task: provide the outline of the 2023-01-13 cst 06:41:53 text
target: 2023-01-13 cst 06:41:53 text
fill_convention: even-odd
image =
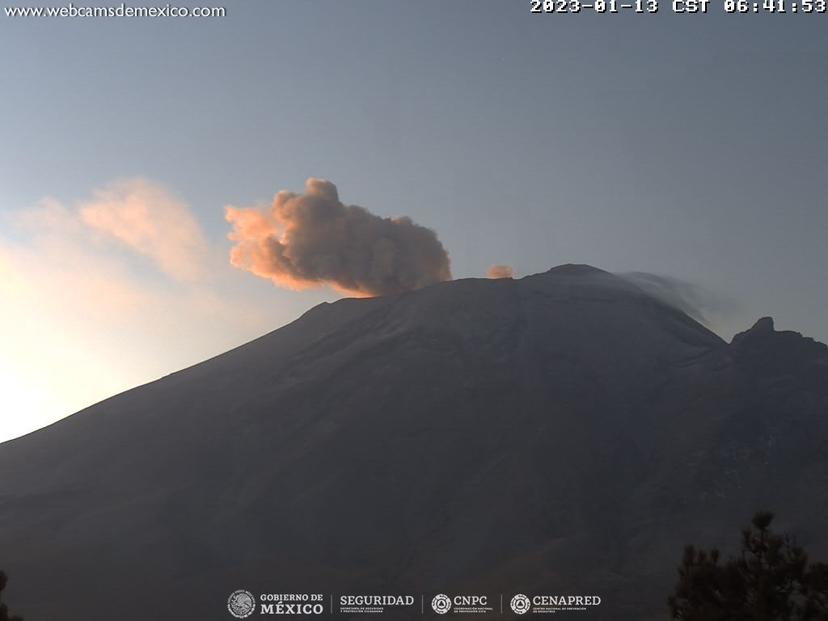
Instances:
[[[652,0],[530,0],[530,14],[579,13],[585,11],[592,11],[599,14],[628,12],[653,14],[658,12],[662,4],[675,14],[705,14],[719,7],[722,12],[730,14],[767,13],[792,14],[826,14],[828,0],[715,0]]]

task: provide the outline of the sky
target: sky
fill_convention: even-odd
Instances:
[[[250,209],[268,205],[280,189],[301,194],[309,176],[335,182],[342,203],[359,205],[382,217],[405,216],[435,231],[449,255],[454,278],[483,277],[491,265],[510,265],[517,277],[578,261],[616,272],[646,272],[686,281],[701,296],[709,325],[726,339],[766,314],[775,317],[778,329],[792,329],[828,342],[827,243],[828,143],[825,14],[724,15],[716,3],[707,15],[676,15],[665,2],[659,14],[532,15],[527,2],[515,0],[236,0],[224,2],[227,17],[207,19],[10,18],[0,13],[0,384],[0,441],[27,433],[113,394],[170,373],[284,325],[317,303],[344,295],[334,287],[287,290],[230,263],[226,208]]]

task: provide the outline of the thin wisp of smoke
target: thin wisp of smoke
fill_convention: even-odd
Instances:
[[[721,318],[734,313],[738,306],[734,301],[725,295],[711,290],[701,285],[663,274],[656,274],[644,272],[628,272],[620,275],[637,286],[650,295],[683,312],[699,322],[709,327],[713,327],[713,318]]]

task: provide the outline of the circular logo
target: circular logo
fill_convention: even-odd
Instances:
[[[522,594],[517,594],[512,598],[510,602],[510,606],[514,613],[521,615],[525,614],[530,610],[531,604],[530,600],[526,595]]]
[[[233,592],[228,599],[227,607],[231,615],[237,618],[244,618],[248,617],[254,613],[256,604],[254,596],[247,590],[240,589]]]
[[[431,604],[434,611],[438,614],[446,614],[451,608],[451,600],[447,595],[443,594],[437,594],[433,599]]]

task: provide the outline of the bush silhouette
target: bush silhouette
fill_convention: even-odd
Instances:
[[[675,590],[668,600],[672,619],[687,621],[828,621],[828,565],[821,563],[809,564],[807,554],[790,536],[774,534],[770,529],[774,514],[762,511],[754,516],[751,527],[742,532],[742,550],[739,555],[725,562],[721,562],[719,551],[714,549],[709,552],[689,546],[685,549]]]
[[[2,571],[0,571],[0,621],[22,621],[22,618],[18,616],[9,616],[7,606],[2,601],[2,593],[6,586],[8,581],[6,574]]]

